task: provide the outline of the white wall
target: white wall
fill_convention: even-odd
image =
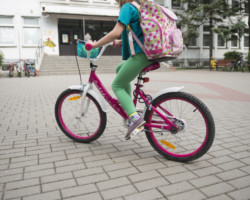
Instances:
[[[43,42],[45,42],[49,40],[55,44],[56,46],[52,48],[50,47],[45,46],[44,49],[44,53],[50,55],[59,55],[58,32],[58,17],[55,15],[49,14],[51,15],[43,15],[42,18],[42,38]]]
[[[22,17],[30,17],[28,16],[36,17],[40,17],[41,14],[39,0],[21,0],[23,1],[17,0],[0,0],[1,9],[0,10],[0,15],[3,15],[14,16],[14,23],[15,39],[15,43],[14,45],[10,47],[4,46],[0,46],[0,50],[4,53],[4,57],[7,59],[22,59],[33,58],[35,54],[35,47],[24,47],[23,42],[23,22]]]
[[[34,59],[35,55],[36,47],[25,47],[23,44],[23,24],[22,17],[32,16],[35,17],[40,17],[40,22],[41,38],[43,42],[47,42],[48,37],[56,46],[52,48],[46,47],[44,49],[46,54],[53,55],[59,55],[58,32],[58,20],[60,17],[64,17],[64,15],[50,14],[41,14],[40,0],[0,0],[1,9],[0,10],[0,15],[10,15],[14,16],[14,24],[15,36],[16,40],[14,45],[10,47],[0,46],[0,50],[3,52],[6,59]],[[205,48],[199,46],[199,47],[193,49],[191,48],[187,50],[182,54],[180,58],[195,58],[199,59],[208,58],[209,54],[209,49]],[[236,48],[234,49],[230,47],[230,41],[227,48],[217,49],[215,44],[214,55],[218,58],[223,58],[224,52],[234,50],[239,51],[243,50],[247,52],[247,48],[243,48],[241,44],[242,49]],[[84,19],[84,17],[80,15],[66,15],[65,18],[71,18]],[[198,38],[198,45],[202,43],[202,26],[200,29],[200,38]],[[171,0],[164,0],[166,6],[171,7]],[[114,5],[114,0],[110,0],[111,4],[108,5]],[[94,1],[90,0],[90,3],[93,7]],[[60,0],[52,0],[56,2]],[[77,5],[82,6],[81,3]],[[92,18],[90,15],[88,18]],[[244,20],[248,21],[246,18]]]

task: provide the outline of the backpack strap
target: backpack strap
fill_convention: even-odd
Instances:
[[[135,52],[133,42],[133,37],[137,43],[143,51],[145,54],[145,50],[144,46],[132,30],[130,28],[129,37],[129,42],[131,53],[131,55],[135,55]]]
[[[134,1],[129,4],[131,4],[135,7],[136,7],[138,11],[140,8],[140,4],[138,2]]]
[[[144,53],[145,51],[145,49],[142,43],[141,42],[132,30],[128,24],[127,28],[129,32],[129,44],[132,57],[133,55],[134,57],[135,53],[133,42],[133,37],[137,43],[141,48],[143,51]],[[133,5],[136,9],[137,7],[138,13],[140,9],[140,4],[139,4],[135,1],[134,1],[129,4]]]

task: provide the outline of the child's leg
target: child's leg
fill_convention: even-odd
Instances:
[[[114,81],[113,80],[112,88],[118,99],[118,100],[123,108],[124,108],[125,112],[129,115],[135,112],[136,112],[136,110],[130,95],[126,90],[125,88],[127,88],[130,83],[144,68],[153,63],[150,61],[148,61],[144,53],[140,53],[136,55],[131,57],[126,61],[124,62],[117,75]]]
[[[131,85],[129,82],[124,88],[127,93],[127,95],[128,93],[131,98]],[[126,61],[123,62],[116,67],[116,74],[118,74],[118,73]]]

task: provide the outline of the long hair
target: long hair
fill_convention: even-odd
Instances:
[[[135,1],[136,0],[117,0],[119,7],[120,8],[126,3]],[[141,3],[148,1],[146,0],[139,0],[137,1],[138,3],[143,4]],[[138,2],[138,1],[139,1],[140,2]]]

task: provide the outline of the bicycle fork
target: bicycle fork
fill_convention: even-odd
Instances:
[[[77,119],[79,119],[84,116],[87,112],[89,107],[90,99],[87,99],[86,105],[85,106],[86,96],[88,92],[91,87],[91,84],[89,83],[85,85],[82,85],[82,90],[83,92],[81,96],[81,102],[80,109],[78,114]]]

